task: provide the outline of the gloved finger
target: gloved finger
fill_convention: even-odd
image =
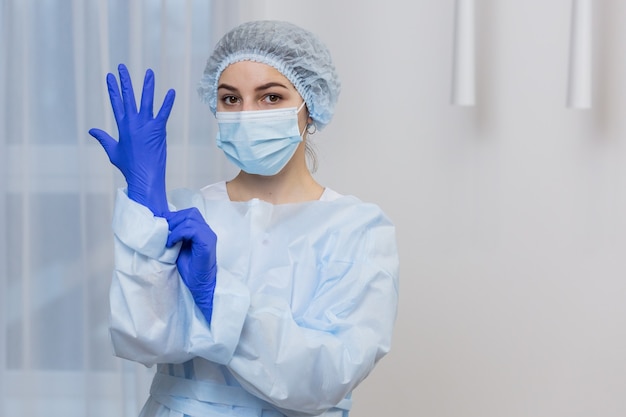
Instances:
[[[166,243],[166,247],[171,247],[180,241],[186,238],[186,233],[183,233],[180,226],[188,217],[188,209],[178,211],[172,211],[163,215],[168,223],[168,228],[170,232]]]
[[[145,74],[140,107],[140,114],[144,120],[148,120],[153,118],[153,112],[154,90],[154,74],[152,70],[148,69]]]
[[[170,232],[168,236],[168,245],[172,245],[182,240],[187,241],[193,241],[197,243],[201,242],[203,234],[206,234],[206,229],[211,230],[210,229],[196,208],[192,209],[187,209],[184,211],[175,212],[175,215],[167,214],[166,218]]]
[[[172,212],[165,215],[170,232],[167,241],[167,246],[170,247],[180,241],[189,241],[193,242],[194,252],[199,253],[205,250],[210,250],[215,247],[217,237],[213,231],[196,208],[191,208],[176,212]]]
[[[168,227],[169,231],[173,230],[174,226],[175,228],[175,223],[180,216],[182,211],[171,211],[169,212],[164,214],[163,218],[164,217],[168,223]]]
[[[168,236],[166,246],[171,247],[177,243],[181,241],[192,241],[197,240],[197,228],[187,222],[180,224],[171,230]]]
[[[170,88],[166,94],[164,101],[156,117],[159,121],[167,121],[171,112],[174,103],[175,97],[175,90]]]
[[[124,109],[117,80],[113,74],[109,73],[106,78],[109,96],[115,118],[119,126],[119,122],[124,116]]]
[[[121,92],[125,114],[127,117],[137,113],[137,108],[131,79],[128,70],[124,64],[120,64],[118,68],[120,79],[121,88]]]
[[[185,221],[191,219],[195,219],[195,221],[200,221],[204,222],[204,219],[196,207],[192,207],[190,208],[184,209],[177,211],[173,211],[166,214],[165,217],[168,222],[169,230],[171,231]]]
[[[104,149],[111,162],[114,162],[118,142],[107,133],[100,129],[93,128],[89,130],[89,134],[99,141],[99,142]]]
[[[216,238],[213,232],[208,227],[208,225],[189,220],[180,224],[170,231],[166,244],[167,247],[171,247],[180,242],[191,242],[193,251],[196,256],[200,256],[207,251],[211,251],[215,246],[216,242]]]

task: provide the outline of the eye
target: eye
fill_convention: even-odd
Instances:
[[[264,97],[264,101],[271,104],[275,104],[279,102],[281,99],[282,98],[278,95],[274,94],[269,94]]]
[[[227,105],[234,105],[240,102],[239,98],[233,95],[226,95],[222,97],[222,102]]]

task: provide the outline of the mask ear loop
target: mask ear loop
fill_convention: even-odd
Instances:
[[[300,134],[301,137],[305,137],[303,136],[305,132],[305,131],[309,134],[307,135],[312,135],[316,133],[317,129],[316,125],[313,123],[307,123],[304,128]],[[306,103],[304,100],[303,103],[298,108],[296,112],[297,115],[303,107],[304,107]],[[309,118],[309,120],[313,120],[311,119]]]
[[[309,123],[311,124],[306,124],[305,127],[300,134],[300,135],[302,138],[306,130],[308,136],[312,135],[316,133],[317,129],[316,125],[313,123]]]

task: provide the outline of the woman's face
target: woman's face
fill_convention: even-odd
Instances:
[[[246,111],[267,110],[294,107],[299,108],[304,101],[290,81],[274,68],[266,64],[250,61],[241,61],[229,65],[222,73],[218,81],[217,100],[217,111],[223,112],[234,111]],[[308,121],[308,111],[300,111],[298,115],[300,130],[303,131]]]

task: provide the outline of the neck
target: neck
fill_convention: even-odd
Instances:
[[[307,167],[304,156],[304,148],[298,149],[288,164],[277,174],[273,176],[265,176],[250,174],[242,171],[232,180],[227,183],[227,191],[231,201],[248,201],[255,198],[275,204],[284,204],[318,200],[323,192],[324,188],[316,182]]]

